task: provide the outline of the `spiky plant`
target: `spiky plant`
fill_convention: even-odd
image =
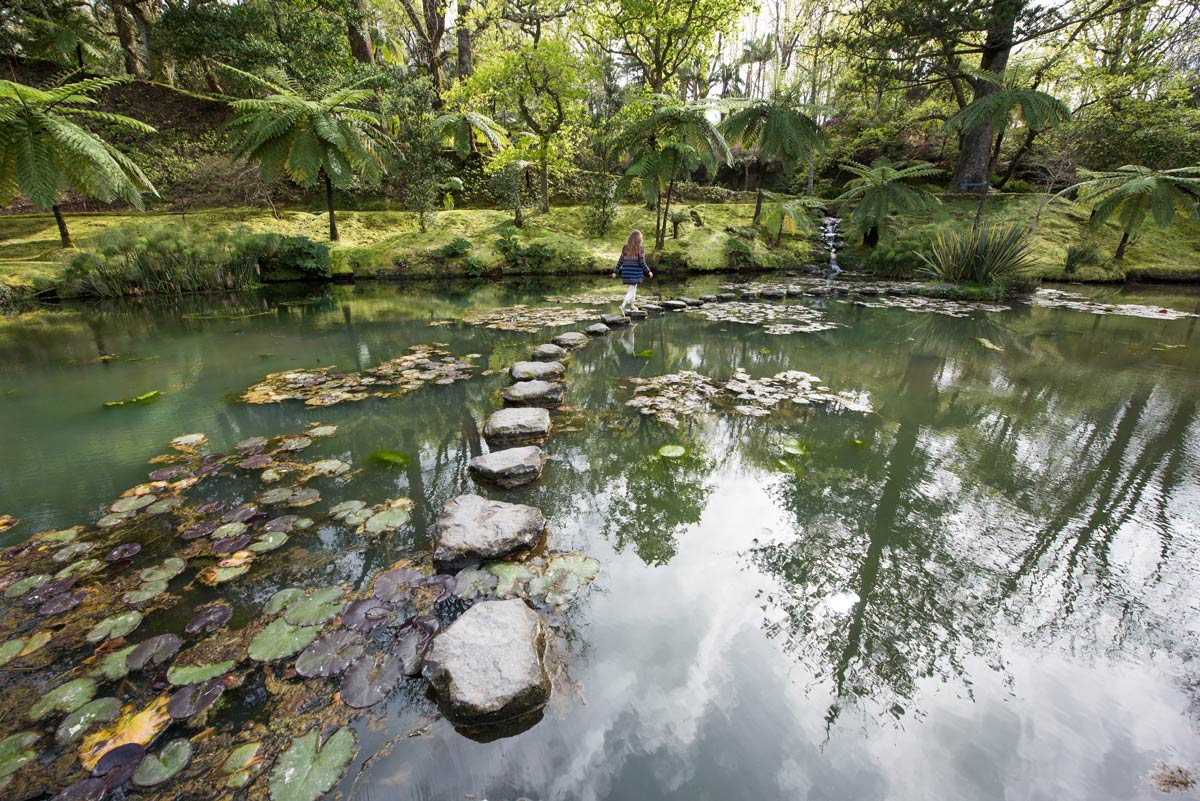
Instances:
[[[1030,268],[1032,255],[1029,240],[1021,226],[989,226],[977,230],[954,232],[947,235],[939,233],[934,241],[930,255],[916,254],[926,265],[919,272],[937,279],[953,283],[972,282],[982,284],[995,284],[1019,277]]]
[[[238,114],[229,124],[239,135],[232,155],[235,160],[245,158],[258,163],[264,179],[270,182],[281,173],[303,187],[324,183],[331,241],[339,240],[334,207],[334,188],[345,189],[358,177],[375,184],[385,172],[384,152],[392,143],[380,125],[379,117],[361,106],[375,98],[373,90],[364,86],[365,80],[341,88],[325,87],[306,97],[295,85],[280,86],[240,71],[236,72],[268,88],[272,93],[265,97],[239,100],[231,104]]]
[[[774,244],[778,245],[785,230],[809,236],[815,232],[815,226],[810,214],[810,210],[823,207],[822,201],[814,198],[790,198],[784,195],[770,192],[764,192],[765,199],[769,202],[764,220],[767,231],[773,238]]]
[[[103,202],[122,200],[141,210],[143,192],[157,193],[140,168],[121,152],[75,120],[89,120],[155,134],[155,129],[135,119],[96,110],[94,94],[126,82],[127,78],[90,78],[44,90],[16,82],[0,80],[0,205],[5,205],[21,194],[36,206],[53,210],[63,247],[71,247],[70,234],[58,203],[62,189],[68,189]]]
[[[868,166],[852,161],[841,165],[842,169],[856,176],[847,183],[844,192],[833,202],[850,208],[848,219],[850,234],[861,235],[864,246],[872,248],[879,244],[881,232],[888,232],[893,226],[892,213],[909,212],[925,208],[932,202],[938,202],[936,197],[924,189],[908,185],[907,181],[939,175],[942,171],[927,162],[919,161],[908,164],[878,159]]]
[[[1170,226],[1180,215],[1195,220],[1200,219],[1200,165],[1158,171],[1139,165],[1127,165],[1108,172],[1079,171],[1085,180],[1064,189],[1058,196],[1076,193],[1079,200],[1091,206],[1090,227],[1095,231],[1115,216],[1123,232],[1113,258],[1122,259],[1131,237],[1142,231],[1149,216],[1161,227]]]
[[[501,150],[509,145],[506,131],[494,121],[485,115],[470,111],[459,111],[444,114],[436,118],[432,124],[434,134],[448,144],[460,159],[465,160],[482,146],[487,146],[494,150]]]

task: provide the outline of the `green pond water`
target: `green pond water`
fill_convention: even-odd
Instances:
[[[499,405],[507,366],[570,325],[529,333],[442,322],[488,308],[545,304],[546,295],[615,289],[609,282],[372,286],[159,303],[62,308],[0,321],[0,511],[21,521],[0,537],[5,570],[21,572],[17,546],[36,532],[87,524],[80,539],[104,537],[90,526],[123,491],[144,481],[174,436],[205,432],[203,452],[228,454],[245,438],[299,433],[315,422],[339,427],[297,460],[343,459],[354,472],[310,481],[322,499],[292,512],[317,520],[238,578],[210,589],[195,577],[217,557],[194,557],[125,645],[165,632],[181,634],[185,655],[199,638],[181,633],[198,604],[226,600],[235,612],[226,632],[254,623],[274,591],[291,586],[368,591],[379,572],[426,551],[442,502],[466,492],[538,505],[551,523],[546,548],[587,554],[600,562],[599,577],[559,611],[548,610],[554,694],[541,719],[486,736],[458,731],[439,715],[420,678],[404,679],[382,702],[360,712],[339,707],[337,680],[295,678],[286,659],[264,668],[238,656],[243,684],[227,689],[200,729],[174,722],[150,750],[179,737],[193,738],[193,762],[172,784],[123,791],[131,798],[229,798],[215,753],[252,739],[265,742],[261,772],[251,776],[247,797],[267,798],[270,773],[289,739],[314,722],[353,729],[358,750],[334,790],[349,799],[848,799],[1146,799],[1163,797],[1150,780],[1157,762],[1200,769],[1200,340],[1195,317],[1167,321],[1009,303],[1010,310],[951,317],[819,297],[773,303],[811,306],[840,327],[816,333],[766,334],[761,326],[706,319],[694,311],[657,316],[594,341],[574,354],[541,481],[513,492],[474,484],[466,464],[483,450],[481,424]],[[100,587],[78,610],[40,620],[17,600],[0,600],[3,639],[54,629],[45,651],[1,666],[0,740],[17,731],[46,732],[0,797],[42,798],[81,778],[77,745],[54,745],[60,714],[32,724],[23,713],[47,688],[88,671],[94,645],[66,647],[69,635],[126,606],[103,590],[187,547],[170,512],[132,529],[144,548],[123,573],[107,565],[75,585]],[[692,370],[723,381],[740,369],[757,379],[796,369],[872,405],[873,411],[790,404],[759,418],[717,408],[670,427],[629,407],[630,379]],[[235,398],[271,372],[331,365],[361,371],[435,341],[456,355],[478,354],[471,379],[327,408],[239,403]],[[396,530],[370,536],[325,516],[336,502],[356,498],[370,505],[410,497],[412,519]],[[263,483],[229,469],[193,489],[189,501],[253,502]],[[1200,296],[1148,289],[1090,291],[1103,301],[1200,311]],[[142,708],[165,687],[145,670],[96,691]],[[650,289],[699,296],[727,278]],[[158,402],[112,409],[102,404],[158,390]],[[434,607],[444,626],[466,605],[451,599]],[[409,457],[399,466],[370,460],[381,449]],[[669,443],[687,449],[681,460],[656,456]],[[307,686],[294,703],[280,685]]]

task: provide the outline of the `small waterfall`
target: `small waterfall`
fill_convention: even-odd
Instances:
[[[840,232],[840,218],[827,216],[822,219],[822,238],[828,248],[830,255],[829,271],[833,275],[837,275],[842,271],[837,260],[838,243]]]

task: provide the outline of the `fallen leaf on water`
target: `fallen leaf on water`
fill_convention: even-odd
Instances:
[[[167,710],[168,695],[164,694],[156,698],[146,707],[138,712],[130,705],[111,726],[84,737],[80,752],[80,762],[86,770],[91,771],[102,756],[109,751],[119,746],[132,743],[147,747],[172,722]]]

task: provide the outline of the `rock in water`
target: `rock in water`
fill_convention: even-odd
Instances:
[[[652,313],[659,313],[663,312],[663,307],[657,304],[647,303],[640,307],[643,312]]]
[[[507,489],[530,483],[540,477],[545,457],[544,452],[538,446],[526,446],[495,451],[473,458],[469,464],[469,470],[476,479],[495,483]]]
[[[681,297],[677,299],[683,302],[688,306],[693,307],[698,307],[704,305],[703,301],[699,299],[688,297],[681,296]]]
[[[666,300],[661,303],[661,306],[666,309],[673,311],[679,311],[687,308],[687,304],[680,300]]]
[[[561,384],[538,380],[531,381],[520,381],[503,390],[502,397],[507,404],[517,406],[555,406],[562,403],[564,396],[564,390]]]
[[[511,720],[541,709],[549,699],[551,686],[544,664],[545,638],[540,617],[519,598],[505,601],[488,601],[474,605],[435,638],[425,660],[424,673],[438,693],[443,710],[454,723],[478,726]]]
[[[630,309],[627,313],[627,317],[631,320],[640,320],[648,318],[648,311],[641,309]]]
[[[502,559],[519,551],[529,550],[536,545],[546,524],[545,518],[539,509],[531,506],[490,500],[472,494],[455,497],[445,502],[441,515],[435,526],[433,561],[440,571],[455,571],[487,560]]]
[[[763,299],[777,300],[786,297],[786,290],[777,288],[765,288],[760,291],[760,297]]]
[[[609,333],[611,330],[608,326],[603,323],[597,323],[584,328],[584,333],[589,336],[598,337]]]
[[[602,323],[610,327],[620,327],[629,325],[631,321],[629,316],[609,314],[602,314],[601,319]]]
[[[717,298],[718,302],[731,302],[737,300],[738,296],[734,293],[727,292],[725,293],[718,293]]]
[[[483,432],[485,439],[493,446],[506,446],[536,443],[542,441],[548,436],[551,426],[551,419],[549,411],[543,408],[527,407],[502,409],[492,414],[486,422]]]
[[[700,299],[704,304],[710,303],[714,303],[718,301],[718,296],[714,294],[701,295]]]
[[[568,352],[566,349],[554,344],[541,344],[531,352],[531,357],[533,361],[557,361],[565,357]]]
[[[554,337],[552,341],[554,344],[567,349],[575,349],[584,345],[588,342],[588,338],[584,334],[577,332],[567,332]]]
[[[555,381],[563,377],[566,368],[558,361],[519,361],[510,366],[509,371],[510,378],[514,381],[540,380]]]

